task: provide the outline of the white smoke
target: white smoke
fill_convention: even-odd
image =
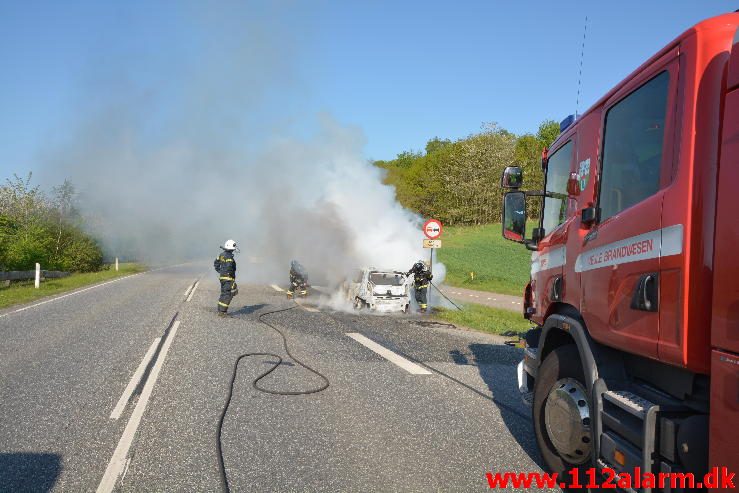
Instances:
[[[47,169],[54,179],[68,178],[82,191],[82,209],[90,219],[91,230],[103,240],[107,254],[156,263],[175,263],[182,260],[214,258],[225,240],[232,237],[240,246],[239,281],[286,284],[290,259],[297,259],[306,266],[312,282],[336,286],[363,266],[404,270],[429,253],[422,248],[421,219],[397,204],[393,188],[383,185],[381,171],[362,157],[365,138],[359,128],[339,123],[327,113],[306,117],[290,106],[307,91],[300,83],[300,37],[278,21],[285,8],[232,4],[220,11],[195,12],[204,48],[196,53],[178,53],[180,71],[159,74],[155,65],[148,65],[150,85],[135,84],[129,72],[145,64],[110,63],[114,71],[107,77],[97,76],[80,90],[80,116],[70,127],[66,144],[46,153]]]

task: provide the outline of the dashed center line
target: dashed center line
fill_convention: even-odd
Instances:
[[[115,420],[119,419],[130,399],[134,391],[138,385],[150,361],[154,355],[161,338],[156,338],[145,355],[143,359],[131,378],[128,384],[111,414],[109,418]]]
[[[315,313],[319,313],[320,311],[319,309],[305,305],[302,303],[296,300],[296,304],[300,305],[304,310]]]
[[[192,299],[195,293],[195,292],[199,285],[199,281],[197,281],[194,285],[189,295],[186,300],[188,302],[190,302]]]
[[[276,291],[280,292],[284,292],[284,290],[275,284],[271,284],[270,287],[274,289]]]
[[[97,489],[97,493],[108,493],[113,491],[119,478],[126,467],[128,454],[138,427],[142,419],[145,410],[169,349],[179,326],[181,321],[175,321],[163,345],[130,418]]]
[[[417,375],[430,375],[432,372],[412,362],[359,333],[346,333],[346,335],[398,366],[412,374]]]

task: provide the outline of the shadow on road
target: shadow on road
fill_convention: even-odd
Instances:
[[[530,408],[523,404],[517,386],[516,366],[521,356],[517,350],[508,346],[474,343],[468,346],[472,357],[472,361],[459,350],[450,351],[450,356],[456,364],[476,366],[482,379],[488,388],[489,392],[486,396],[497,406],[504,422],[511,434],[533,461],[544,469],[545,465],[539,453],[534,434]]]
[[[47,492],[52,489],[61,472],[61,455],[49,453],[18,453],[0,453],[0,492]]]
[[[254,305],[247,305],[242,307],[237,310],[230,312],[232,316],[233,315],[249,315],[268,305],[265,304],[258,304]]]

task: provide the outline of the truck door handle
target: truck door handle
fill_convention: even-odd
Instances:
[[[631,308],[637,310],[652,312],[656,312],[658,309],[658,273],[651,273],[642,275],[637,283],[637,286],[632,299]]]

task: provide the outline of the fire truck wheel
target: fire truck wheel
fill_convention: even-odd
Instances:
[[[555,349],[548,355],[539,368],[534,386],[534,397],[532,410],[536,440],[545,462],[551,471],[563,474],[572,469],[590,464],[592,452],[591,418],[590,413],[591,406],[584,380],[584,374],[576,345],[565,345]]]

